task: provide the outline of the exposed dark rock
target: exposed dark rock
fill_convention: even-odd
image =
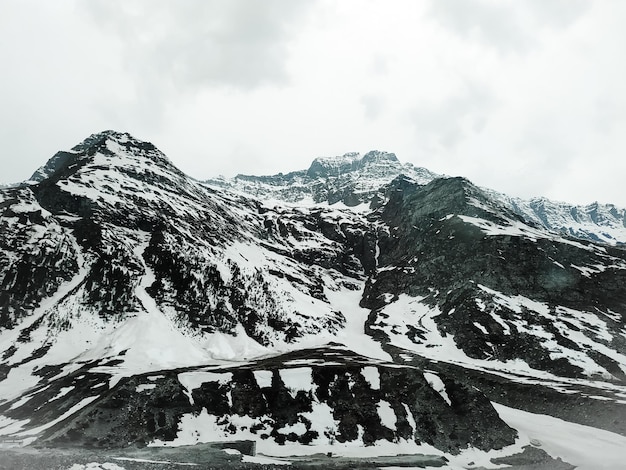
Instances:
[[[284,444],[290,441],[308,444],[314,441],[361,442],[365,445],[371,445],[380,440],[395,442],[399,439],[427,443],[443,450],[455,453],[469,445],[481,449],[499,448],[513,443],[516,433],[503,422],[482,394],[449,378],[445,378],[446,391],[450,399],[450,406],[428,383],[421,372],[411,367],[368,366],[366,358],[345,356],[346,365],[310,365],[310,383],[298,383],[299,391],[285,382],[282,374],[300,370],[286,365],[292,358],[288,356],[259,362],[250,368],[224,368],[211,372],[217,375],[215,379],[206,378],[192,390],[186,390],[177,377],[180,373],[193,374],[195,370],[171,371],[164,374],[137,376],[123,381],[68,421],[53,427],[42,441],[49,445],[124,447],[131,443],[145,445],[155,440],[173,441],[179,432],[181,416],[198,416],[204,412],[214,416],[218,427],[235,436],[241,429],[237,417],[245,416],[250,419],[252,433]],[[336,428],[324,428],[312,421],[319,406],[328,406],[337,424]],[[373,368],[380,377],[380,386],[373,386],[367,381],[363,367]],[[260,386],[253,372],[272,373],[271,386]],[[396,421],[391,426],[381,418],[381,405],[392,411]],[[323,357],[324,351],[304,351],[299,354],[313,362]],[[201,369],[196,372],[201,379],[203,373]]]

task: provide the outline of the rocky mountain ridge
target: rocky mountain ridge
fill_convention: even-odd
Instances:
[[[341,156],[315,158],[307,170],[267,176],[237,175],[234,179],[216,178],[205,181],[205,184],[237,191],[265,200],[275,199],[279,201],[297,204],[315,204],[326,203],[330,205],[341,203],[349,207],[370,203],[378,194],[381,187],[399,175],[406,175],[418,182],[425,183],[440,176],[424,168],[415,167],[411,164],[402,164],[393,153],[378,151],[371,151],[362,156],[358,153],[348,153]]]
[[[607,221],[599,207],[594,216],[577,216],[588,232],[567,232],[527,215],[527,209],[461,178],[438,177],[426,170],[400,164],[395,155],[382,152],[315,160],[307,171],[269,177],[244,177],[200,183],[182,174],[155,146],[123,133],[108,131],[93,135],[69,151],[57,153],[24,184],[0,190],[0,435],[51,444],[106,446],[176,444],[251,437],[273,445],[373,445],[428,445],[448,454],[472,447],[485,450],[513,445],[516,433],[497,417],[489,398],[474,388],[480,373],[500,377],[512,391],[533,382],[559,393],[565,389],[585,402],[621,411],[626,397],[626,252],[615,239],[593,238]],[[447,365],[464,368],[465,374],[450,375]],[[128,416],[115,411],[126,406],[135,410]],[[400,383],[413,383],[412,390],[398,389]],[[620,432],[619,422],[603,425]],[[585,423],[582,414],[568,418]]]

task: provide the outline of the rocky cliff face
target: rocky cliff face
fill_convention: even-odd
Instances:
[[[457,350],[470,358],[502,362],[520,359],[533,369],[545,370],[559,376],[582,377],[593,375],[621,381],[625,380],[623,331],[626,307],[626,291],[621,287],[626,279],[626,267],[623,249],[554,235],[507,208],[494,203],[466,179],[451,178],[435,180],[424,187],[398,180],[393,186],[389,202],[378,211],[387,229],[379,232],[380,269],[368,281],[364,296],[364,305],[372,309],[369,326],[394,342],[398,316],[390,313],[396,309],[405,310],[410,299],[420,299],[422,313],[406,326],[414,329],[411,338],[421,351],[424,344],[431,343],[430,357],[436,357],[442,345],[435,344],[450,335]],[[437,338],[428,339],[434,326]],[[427,320],[432,322],[430,328],[423,324]]]
[[[244,177],[199,184],[179,171],[155,146],[109,130],[94,135],[67,152],[59,152],[27,182],[0,191],[0,435],[39,439],[40,443],[96,446],[161,445],[250,438],[282,445],[421,443],[452,453],[469,446],[485,450],[512,444],[516,433],[500,420],[486,397],[463,377],[445,372],[437,363],[509,377],[588,387],[617,401],[626,380],[626,251],[618,244],[619,229],[590,241],[591,235],[619,218],[621,212],[601,209],[589,220],[569,210],[586,229],[585,233],[553,226],[547,210],[532,213],[510,199],[476,187],[463,178],[445,178],[398,161],[394,154],[379,152],[315,160],[308,170],[269,177]]]

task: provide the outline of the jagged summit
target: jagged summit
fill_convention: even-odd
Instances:
[[[114,141],[118,143],[131,143],[140,146],[148,143],[137,140],[130,134],[126,132],[122,132],[109,129],[92,134],[71,149],[75,151],[85,151],[91,149],[102,149],[108,140]]]
[[[282,174],[262,176],[239,175],[231,179],[212,179],[205,181],[205,183],[235,190],[265,199],[281,200],[289,203],[326,204],[332,205],[340,202],[347,206],[351,207],[372,201],[383,186],[387,184],[400,175],[405,175],[420,184],[425,184],[441,176],[426,169],[407,163],[401,163],[394,153],[374,150],[363,155],[353,152],[333,157],[319,157],[313,160],[308,169]]]
[[[159,213],[168,214],[183,213],[183,206],[176,204],[176,200],[195,200],[204,198],[204,193],[158,149],[151,143],[139,140],[126,133],[108,130],[90,136],[70,150],[58,152],[42,167],[35,172],[29,182],[42,205],[53,214],[70,210],[79,206],[103,214],[107,214],[101,208],[105,206],[125,208],[128,216],[156,218]]]
[[[360,160],[360,154],[352,151],[341,156],[331,157],[319,157],[314,159],[306,174],[308,176],[313,178],[321,176],[339,176],[347,172],[353,171],[358,168],[358,163]]]

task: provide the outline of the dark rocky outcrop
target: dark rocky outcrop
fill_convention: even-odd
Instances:
[[[334,365],[324,365],[325,351],[301,351],[297,356],[278,357],[241,368],[191,369],[138,376],[124,380],[68,421],[51,428],[39,442],[46,445],[110,447],[142,446],[157,440],[166,442],[175,440],[180,431],[189,436],[194,431],[193,417],[211,415],[218,431],[214,431],[216,440],[231,435],[234,441],[249,432],[259,439],[271,439],[280,444],[296,443],[309,444],[353,441],[368,446],[380,441],[428,443],[444,451],[455,453],[468,446],[484,449],[500,448],[513,442],[517,433],[504,423],[480,392],[444,377],[445,389],[450,404],[427,381],[421,371],[411,367],[368,363],[368,359],[355,356],[333,354]],[[303,380],[295,383],[284,378],[291,373]],[[261,383],[255,374],[259,372],[272,378]],[[312,365],[289,366],[298,358]],[[323,412],[333,417],[330,424],[324,419]],[[191,377],[192,388],[188,386],[183,376]],[[212,429],[205,421],[198,429]]]

